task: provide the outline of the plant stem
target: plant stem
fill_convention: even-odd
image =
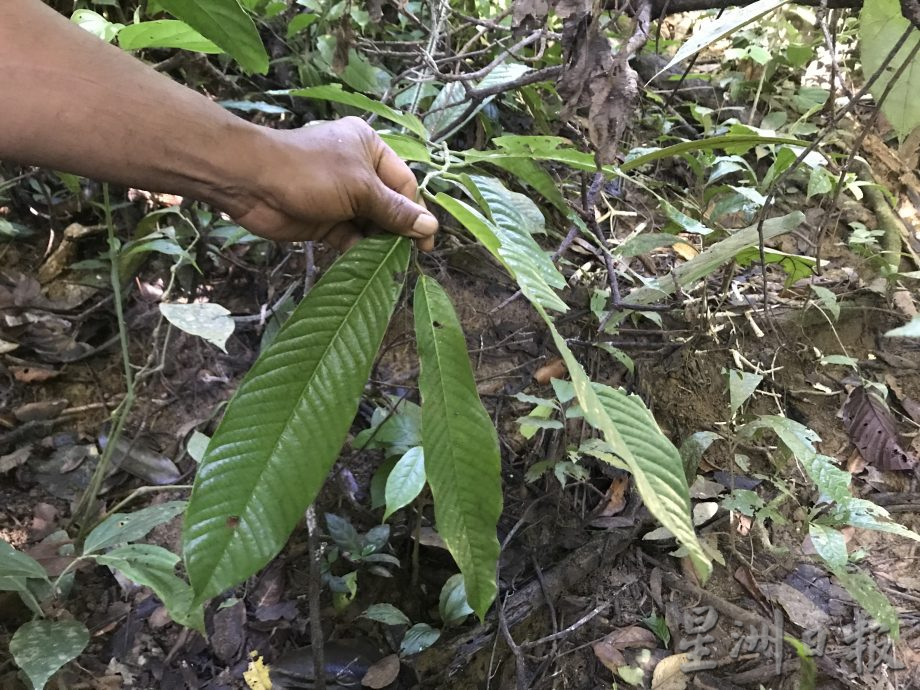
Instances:
[[[112,457],[135,399],[134,377],[128,347],[127,329],[124,316],[118,256],[119,248],[112,217],[109,188],[106,183],[103,187],[103,199],[108,241],[110,264],[110,279],[112,287],[122,355],[122,360],[126,384],[126,392],[123,399],[112,413],[114,424],[102,454],[89,484],[73,514],[72,522],[79,525],[78,541],[87,534],[98,494],[109,469]]]

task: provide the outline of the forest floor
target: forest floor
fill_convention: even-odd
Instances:
[[[888,650],[880,633],[875,647],[858,646],[862,613],[849,596],[814,563],[805,514],[818,498],[796,462],[783,462],[762,446],[717,442],[703,455],[692,491],[706,545],[724,561],[702,587],[683,561],[671,557],[673,539],[644,539],[654,528],[625,475],[588,458],[578,459],[584,473],[562,483],[551,470],[534,478],[527,472],[537,461],[567,461],[570,445],[588,433],[578,418],[525,440],[516,421],[533,407],[513,397],[519,393],[552,398],[547,376],[565,377],[543,326],[487,253],[447,227],[436,251],[422,260],[451,293],[464,327],[481,397],[498,425],[503,452],[504,506],[499,603],[516,648],[513,655],[494,611],[481,626],[472,620],[447,630],[433,647],[406,662],[392,688],[609,688],[617,667],[670,669],[665,687],[800,687],[799,662],[787,644],[778,673],[775,635],[826,633],[826,649],[819,661],[819,687],[920,688],[919,544],[882,533],[850,529],[848,546],[865,554],[862,563],[901,614],[901,638]],[[676,446],[696,432],[731,429],[726,369],[764,376],[744,414],[785,414],[818,433],[821,449],[853,474],[852,491],[884,506],[906,527],[920,531],[920,496],[911,475],[868,466],[852,444],[840,412],[852,382],[847,367],[820,363],[823,355],[846,355],[890,391],[901,432],[917,431],[920,394],[920,350],[882,333],[904,321],[887,296],[871,289],[875,270],[834,236],[815,237],[808,222],[778,245],[793,254],[823,241],[824,272],[786,287],[781,272],[767,271],[775,306],[765,314],[759,300],[759,267],[716,274],[686,304],[663,314],[662,328],[643,318],[628,322],[611,341],[635,361],[634,373],[599,348],[583,347],[583,361],[593,379],[640,394]],[[48,222],[30,221],[34,239],[0,244],[0,315],[19,319],[19,347],[0,358],[0,536],[54,570],[62,559],[46,538],[66,523],[94,465],[102,427],[125,389],[110,293],[69,267],[104,251],[104,232],[48,242]],[[99,566],[80,568],[65,607],[93,632],[90,647],[56,681],[59,688],[241,688],[252,650],[287,669],[289,679],[309,675],[306,536],[301,526],[276,562],[208,614],[210,640],[172,624],[155,596]],[[308,269],[306,253],[295,248],[241,245],[206,260],[202,276],[180,275],[241,318],[224,354],[202,340],[176,330],[163,353],[148,351],[167,265],[157,258],[144,265],[130,286],[126,312],[132,361],[161,357],[163,368],[143,384],[118,467],[105,483],[103,496],[110,506],[142,484],[190,483],[196,465],[184,450],[192,431],[212,432],[221,409],[258,353],[262,325],[260,311]],[[393,651],[396,637],[359,615],[369,604],[390,602],[415,620],[428,620],[453,563],[431,534],[429,511],[418,520],[403,510],[393,518],[389,549],[404,565],[390,579],[362,570],[355,600],[342,609],[326,608],[327,659],[357,658],[367,667]],[[379,522],[380,512],[368,509],[371,477],[383,456],[347,445],[319,501],[320,511],[345,516],[361,533]],[[400,304],[367,390],[367,400],[417,396],[411,309]],[[561,326],[568,338],[589,343],[598,334],[587,291],[575,288],[568,297],[574,315]],[[715,508],[733,487],[753,491],[773,509],[756,516]],[[29,615],[15,595],[0,595],[0,640]],[[180,519],[153,531],[148,540],[178,552]],[[836,321],[818,306],[811,283],[833,290],[842,309]],[[148,493],[129,508],[188,496],[183,489]],[[657,612],[673,635],[669,645],[653,635],[645,621]],[[709,651],[700,670],[679,669],[696,643]],[[19,688],[13,667],[0,656],[0,688]],[[679,259],[669,247],[647,259],[662,267]],[[366,404],[352,430],[367,428],[372,405]],[[319,247],[314,258],[320,270],[334,258]]]

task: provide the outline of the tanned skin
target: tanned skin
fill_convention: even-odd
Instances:
[[[206,97],[175,82],[131,56],[88,33],[37,0],[10,0],[0,3],[0,159],[51,168],[137,188],[186,196],[214,205],[250,231],[271,240],[320,240],[343,250],[368,233],[381,229],[413,238],[421,250],[431,250],[438,223],[416,200],[417,182],[406,164],[359,118],[346,118],[293,130],[278,130],[254,125],[230,113]]]

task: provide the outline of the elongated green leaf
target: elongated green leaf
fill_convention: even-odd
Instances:
[[[422,447],[415,447],[406,452],[394,466],[387,479],[385,490],[386,509],[383,519],[387,520],[393,513],[412,502],[421,492],[424,487],[425,481],[424,455]]]
[[[630,303],[648,305],[671,294],[679,287],[687,287],[710,274],[743,250],[758,244],[757,226],[753,225],[736,231],[731,236],[711,246],[689,261],[674,268],[667,276],[651,281],[646,285],[632,291],[625,299]],[[797,211],[781,217],[768,219],[763,223],[763,235],[765,241],[793,230],[804,221],[804,214]],[[610,322],[619,321],[616,314]]]
[[[131,513],[116,513],[111,515],[90,532],[85,541],[83,554],[92,554],[113,546],[130,542],[143,538],[155,527],[172,519],[183,511],[187,505],[185,501],[174,501],[152,506]]]
[[[540,194],[558,210],[567,216],[572,212],[560,190],[559,184],[535,161],[529,158],[521,157],[501,156],[493,159],[485,159],[485,161],[510,173],[516,178],[528,185]]]
[[[29,578],[48,579],[45,569],[30,556],[16,549],[4,540],[0,538],[0,577]]]
[[[478,396],[462,330],[449,298],[440,285],[431,278],[421,276],[414,291],[415,326],[420,363],[419,385],[422,399],[422,432],[426,472],[433,496],[437,528],[464,576],[467,599],[480,618],[484,617],[497,592],[495,576],[499,547],[496,529],[502,506],[500,455],[496,431]]]
[[[467,150],[462,154],[466,163],[485,162],[493,163],[502,158],[529,158],[533,160],[545,160],[563,163],[575,169],[594,172],[598,169],[593,155],[575,149],[566,138],[552,136],[506,135],[496,138],[492,141],[500,149],[488,151]],[[612,176],[634,170],[650,163],[694,151],[729,150],[742,149],[759,145],[784,145],[806,147],[810,144],[806,141],[787,137],[770,136],[754,133],[740,133],[721,135],[683,142],[667,147],[653,150],[628,159],[618,167],[605,166],[602,171]]]
[[[418,136],[424,141],[429,135],[425,127],[417,117],[411,114],[404,113],[362,94],[345,91],[338,85],[326,85],[293,90],[286,92],[293,96],[336,102],[354,107],[377,115],[404,127]]]
[[[679,62],[690,57],[706,47],[737,30],[746,24],[785,4],[789,0],[758,0],[750,5],[727,11],[719,17],[707,22],[702,22],[695,28],[694,33],[681,47],[674,56],[655,76],[657,76]]]
[[[557,311],[566,311],[568,307],[553,290],[553,285],[559,286],[564,285],[564,279],[559,284],[560,275],[538,244],[526,232],[513,232],[498,226],[468,204],[440,192],[434,200],[462,224],[503,264],[516,279],[522,291],[532,302]]]
[[[167,609],[171,618],[179,624],[204,632],[203,608],[199,605],[191,609],[193,594],[190,586],[175,574],[175,569],[180,557],[161,547],[150,544],[132,544],[115,549],[106,554],[95,557],[98,563],[114,568],[122,573],[127,578],[140,585],[150,587]]]
[[[355,414],[363,388],[403,284],[409,253],[409,241],[388,234],[363,240],[336,262],[305,298],[248,373],[231,402],[199,468],[186,517],[183,538],[187,569],[198,603],[227,589],[254,573],[279,552],[301,515],[317,494],[342,445]]]
[[[864,78],[867,79],[876,72],[901,36],[911,26],[909,20],[902,15],[900,3],[896,0],[866,0],[863,4],[859,19],[859,45]],[[897,132],[902,141],[916,127],[920,126],[920,59],[915,57],[906,68],[881,105],[881,109]],[[894,75],[920,40],[920,33],[916,28],[886,69],[869,89],[877,100],[884,93]]]
[[[646,506],[653,515],[687,550],[697,572],[705,580],[711,572],[711,564],[694,532],[691,519],[689,489],[679,454],[661,433],[650,414],[638,398],[609,393],[614,390],[604,387],[599,390],[591,381],[544,309],[539,305],[534,306],[548,325],[555,344],[567,366],[578,401],[586,420],[603,434],[607,444],[629,469]],[[625,430],[620,434],[620,424]],[[644,440],[640,437],[644,434],[648,437]]]
[[[243,68],[250,72],[264,74],[268,71],[269,59],[259,34],[249,14],[242,8],[237,0],[158,0],[159,4],[168,12],[185,23],[224,50],[240,63]]]
[[[184,22],[177,20],[156,20],[127,25],[118,34],[119,45],[122,49],[131,51],[152,48],[172,48],[204,53],[215,54],[224,53],[222,49],[193,29]]]
[[[899,640],[899,618],[896,610],[887,597],[879,588],[875,581],[867,574],[861,570],[849,571],[843,568],[832,569],[832,572],[844,588],[870,615],[880,626],[885,626],[894,640]]]
[[[9,643],[9,650],[17,664],[28,677],[35,690],[42,690],[53,674],[67,663],[78,656],[88,644],[90,634],[81,622],[70,620],[53,621],[47,620],[37,620],[22,625],[15,633]]]

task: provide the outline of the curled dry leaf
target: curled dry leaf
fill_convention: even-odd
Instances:
[[[554,378],[560,378],[566,374],[567,370],[566,366],[562,358],[554,358],[538,369],[534,374],[534,380],[541,385],[546,385]]]
[[[859,450],[866,462],[883,470],[911,470],[917,465],[917,457],[905,449],[898,434],[894,418],[886,404],[879,396],[861,385],[853,390],[843,408],[843,419],[850,439]]]
[[[658,645],[654,634],[646,628],[637,626],[632,626],[615,630],[591,646],[598,660],[612,672],[616,673],[618,668],[627,664],[623,653],[626,649],[645,648],[654,648]]]

